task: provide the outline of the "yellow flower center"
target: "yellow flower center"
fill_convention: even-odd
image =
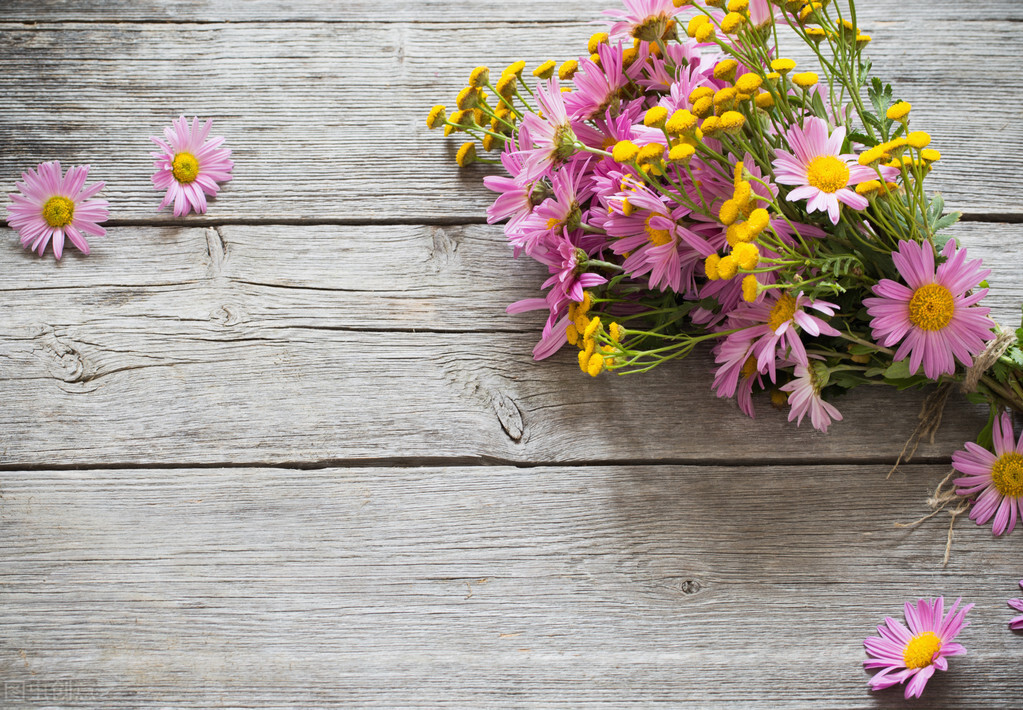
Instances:
[[[645,220],[645,230],[648,236],[649,241],[656,246],[660,246],[669,243],[671,240],[671,236],[669,230],[656,229],[650,226],[650,221],[656,215],[652,214]]]
[[[44,205],[42,211],[42,216],[50,227],[59,228],[71,223],[73,219],[75,208],[75,204],[71,199],[61,196],[55,196],[50,198]]]
[[[793,318],[796,308],[796,298],[784,293],[770,311],[768,322],[769,327],[773,330],[777,330],[780,326],[789,321]]]
[[[1013,452],[1002,455],[995,463],[992,468],[992,479],[995,487],[1003,496],[1016,497],[1023,496],[1023,455]]]
[[[743,365],[740,372],[743,378],[748,379],[754,376],[758,372],[757,363],[757,359],[751,355]]]
[[[199,171],[199,164],[195,156],[190,153],[183,152],[175,155],[172,165],[172,172],[175,179],[181,183],[192,183],[196,178]]]
[[[848,185],[850,177],[850,170],[844,162],[835,156],[818,156],[811,161],[807,168],[807,181],[810,186],[817,188],[826,193],[834,193]]]
[[[907,668],[912,669],[921,668],[931,665],[933,657],[942,648],[942,642],[934,632],[929,631],[918,634],[911,638],[903,653],[904,663]]]
[[[947,288],[939,284],[928,284],[916,289],[910,301],[909,308],[909,318],[912,324],[926,331],[939,331],[946,327],[952,318],[955,310],[953,295]]]

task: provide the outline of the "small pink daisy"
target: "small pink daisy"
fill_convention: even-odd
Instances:
[[[809,413],[812,426],[819,431],[826,433],[832,421],[841,421],[843,418],[840,412],[832,405],[824,400],[821,395],[821,379],[813,365],[807,367],[797,363],[794,367],[794,379],[779,389],[789,393],[788,402],[790,406],[788,421],[796,420],[799,427],[803,418]]]
[[[905,698],[920,697],[927,681],[936,670],[948,670],[947,657],[966,654],[966,648],[952,640],[970,623],[963,619],[974,604],[968,604],[955,613],[961,599],[957,600],[946,616],[943,612],[943,596],[935,600],[919,599],[915,605],[909,602],[905,603],[905,616],[909,629],[893,617],[886,617],[885,624],[877,627],[879,635],[865,638],[864,645],[870,658],[862,663],[868,669],[883,669],[869,680],[871,690],[880,690],[908,681],[905,691]]]
[[[757,370],[768,373],[772,382],[776,382],[776,371],[779,360],[808,366],[809,362],[805,348],[800,338],[800,331],[812,337],[827,336],[838,336],[839,332],[820,317],[810,313],[809,309],[815,310],[827,317],[832,317],[838,309],[837,305],[821,300],[812,300],[801,292],[795,298],[787,293],[779,293],[772,291],[762,301],[752,304],[743,304],[730,313],[730,327],[739,327],[748,322],[747,332],[741,337],[755,339],[753,353],[757,358]],[[726,337],[732,338],[739,337],[737,333]]]
[[[994,516],[993,533],[997,536],[1013,530],[1018,518],[1023,512],[1023,436],[1017,444],[1013,431],[1011,418],[1008,413],[1002,413],[993,425],[994,454],[973,442],[967,442],[964,450],[956,451],[952,457],[953,467],[965,476],[953,480],[959,495],[968,496],[979,495],[972,507],[969,517],[979,524],[985,524]]]
[[[158,211],[172,203],[174,217],[187,215],[192,209],[198,214],[206,213],[208,196],[215,197],[220,188],[218,183],[230,181],[233,163],[230,159],[230,149],[220,147],[225,139],[221,136],[207,140],[213,121],[208,119],[200,128],[198,117],[193,118],[191,127],[183,115],[163,130],[166,140],[155,137],[150,138],[161,150],[150,153],[157,171],[152,178],[155,189],[167,191]]]
[[[1019,615],[1011,619],[1009,623],[1009,628],[1012,630],[1023,630],[1023,615]],[[1007,603],[1012,608],[1017,611],[1023,612],[1023,599],[1017,598],[1009,599]],[[1023,580],[1020,580],[1019,585],[1023,588]]]
[[[788,194],[787,201],[808,200],[807,212],[827,211],[833,224],[837,224],[840,218],[840,202],[856,210],[866,209],[869,201],[848,187],[876,178],[876,173],[872,168],[860,166],[856,154],[840,154],[846,135],[846,127],[838,127],[829,137],[827,121],[816,117],[808,117],[802,127],[795,125],[784,135],[793,152],[775,150],[774,172],[778,183],[798,186]]]
[[[54,256],[59,260],[62,256],[65,237],[84,254],[91,252],[84,235],[105,236],[106,230],[98,225],[109,217],[108,201],[100,199],[91,199],[105,187],[104,181],[85,186],[90,166],[72,166],[64,176],[59,161],[41,163],[36,170],[29,169],[15,185],[21,194],[14,193],[9,195],[12,201],[7,207],[9,225],[18,232],[22,246],[34,250],[41,256],[52,239]]]
[[[609,34],[612,40],[625,40],[640,39],[646,41],[653,41],[662,37],[667,29],[668,22],[680,12],[680,8],[675,7],[673,0],[623,0],[624,9],[607,9],[602,13],[617,21],[610,23]]]
[[[519,153],[522,157],[523,167],[518,177],[519,181],[524,184],[535,180],[559,167],[576,153],[575,144],[577,139],[568,116],[564,98],[557,77],[553,77],[545,82],[538,83],[535,92],[535,98],[542,112],[543,117],[531,112],[526,113],[522,121],[522,131],[527,134],[532,146],[531,148],[521,147]]]
[[[932,380],[955,372],[955,360],[968,367],[973,365],[972,357],[985,350],[985,342],[993,338],[993,322],[988,318],[989,308],[977,305],[988,292],[985,288],[974,290],[990,272],[982,267],[981,260],[966,261],[966,249],[957,249],[954,240],[949,240],[941,254],[947,260],[935,269],[935,253],[930,244],[902,241],[892,256],[895,265],[907,286],[888,279],[881,280],[872,290],[880,298],[867,298],[862,301],[870,314],[874,340],[887,347],[903,341],[893,358],[897,361],[910,357],[909,370],[916,374],[922,361],[925,375]]]

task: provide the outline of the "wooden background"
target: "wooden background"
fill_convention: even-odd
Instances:
[[[246,0],[37,0],[0,6],[0,190],[10,193],[21,170],[46,160],[91,164],[113,207],[109,233],[86,259],[70,253],[59,263],[23,252],[5,226],[0,255],[0,707],[743,707],[903,708],[902,691],[868,692],[861,640],[912,596],[962,596],[977,605],[961,639],[970,651],[930,682],[920,707],[1022,707],[1019,676],[1023,639],[1006,629],[1022,568],[1019,531],[1001,540],[966,520],[958,526],[951,563],[942,569],[947,515],[911,530],[893,527],[924,514],[926,494],[947,471],[950,454],[981,427],[981,412],[954,398],[935,442],[886,481],[885,474],[914,425],[921,395],[859,391],[837,402],[847,419],[825,436],[790,425],[764,401],[754,422],[711,393],[712,363],[706,353],[639,378],[582,377],[570,352],[538,365],[529,358],[542,316],[505,316],[505,304],[535,294],[543,275],[535,264],[511,260],[499,226],[486,226],[483,169],[456,170],[454,148],[422,123],[430,104],[450,101],[474,65],[577,56],[600,6],[589,2]],[[993,269],[991,304],[1007,325],[1019,322],[1023,101],[1019,77],[1021,4],[1008,0],[969,5],[947,0],[872,0],[859,6],[877,72],[894,83],[945,157],[931,181],[966,218],[957,235]],[[156,213],[147,140],[180,113],[211,118],[234,152],[235,176],[203,217]]]

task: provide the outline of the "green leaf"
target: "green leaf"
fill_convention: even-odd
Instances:
[[[909,366],[909,359],[906,359],[895,362],[884,371],[884,379],[904,379],[913,376]]]
[[[958,212],[953,212],[943,216],[932,223],[932,231],[938,231],[949,228],[960,220],[962,213],[957,211]]]

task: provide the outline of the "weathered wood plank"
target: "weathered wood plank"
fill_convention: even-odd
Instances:
[[[451,101],[471,67],[483,61],[496,67],[519,56],[532,61],[576,55],[594,26],[577,21],[569,24],[496,24],[464,26],[444,24],[126,24],[2,25],[7,109],[0,118],[0,143],[10,148],[0,156],[0,190],[10,191],[20,170],[47,159],[93,164],[95,178],[107,180],[114,219],[171,221],[169,213],[154,214],[160,196],[150,187],[149,137],[179,113],[212,117],[236,154],[236,176],[209,210],[211,220],[440,220],[480,220],[491,197],[479,182],[482,167],[461,174],[452,163],[457,142],[445,141],[422,124],[430,104]],[[950,207],[980,214],[1021,214],[1012,181],[998,177],[1023,173],[1023,152],[1003,147],[1023,144],[1023,104],[1012,51],[992,52],[991,46],[1020,47],[1013,23],[966,22],[945,12],[933,15],[919,2],[899,18],[880,21],[887,11],[866,8],[863,23],[876,37],[871,51],[878,73],[895,82],[899,95],[913,101],[918,126],[930,130],[945,158],[933,175],[931,185],[946,192]],[[976,81],[973,57],[983,57],[985,81]],[[956,46],[962,59],[949,64],[945,47]]]
[[[472,226],[467,228],[227,227],[216,230],[117,228],[89,258],[54,262],[11,249],[0,253],[12,297],[0,304],[0,380],[5,406],[0,458],[5,466],[170,463],[270,463],[367,458],[490,458],[527,463],[562,461],[693,461],[713,457],[728,461],[781,461],[826,458],[876,462],[895,456],[913,427],[921,398],[915,394],[863,390],[836,403],[847,418],[826,436],[793,427],[763,402],[760,419],[751,423],[710,391],[712,364],[705,352],[690,361],[636,378],[582,376],[568,351],[547,362],[533,363],[529,355],[543,319],[537,315],[507,316],[502,312],[507,301],[531,295],[542,277],[535,264],[510,259],[498,227]],[[1019,228],[965,224],[963,238],[993,262],[1000,314],[1013,326],[1023,289],[1004,250]],[[935,445],[923,448],[923,455],[946,457],[981,426],[976,410],[957,400]]]
[[[428,0],[412,3],[395,0],[347,0],[343,4],[332,0],[304,0],[284,4],[268,0],[109,0],[97,4],[77,3],[70,6],[60,0],[35,0],[31,3],[10,4],[0,9],[0,21],[25,22],[87,21],[220,22],[302,22],[315,21],[338,22],[449,22],[470,25],[491,22],[537,23],[581,21],[597,17],[602,9],[622,6],[615,0],[562,0],[555,3],[542,0],[522,0],[513,4],[494,0],[463,0],[459,2]],[[897,21],[893,14],[964,21],[1011,21],[1023,19],[1023,10],[1011,0],[995,0],[976,7],[965,17],[961,11],[961,5],[951,0],[860,0],[858,8],[860,16]]]
[[[495,467],[413,469],[20,471],[4,474],[0,544],[0,676],[10,684],[36,681],[35,688],[70,679],[88,707],[560,707],[903,707],[900,689],[872,695],[866,686],[861,642],[886,615],[901,615],[901,602],[916,595],[962,597],[977,605],[960,640],[970,649],[927,686],[926,707],[1014,707],[1018,686],[1019,639],[1006,629],[1019,571],[1013,540],[993,540],[987,530],[961,522],[950,567],[941,569],[945,520],[938,518],[915,530],[895,529],[892,523],[914,518],[943,467],[911,465],[887,481],[873,467],[648,467],[521,468]]]

